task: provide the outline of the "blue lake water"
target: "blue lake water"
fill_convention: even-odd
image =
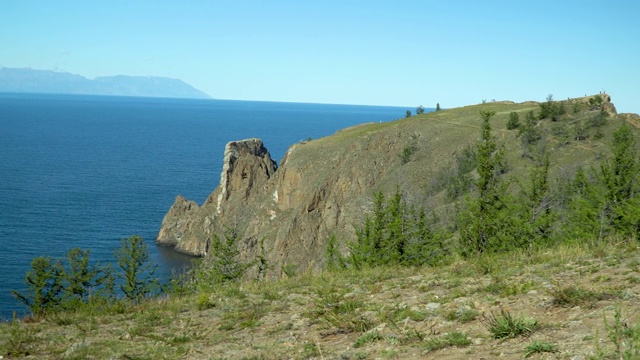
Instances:
[[[158,264],[158,277],[168,279],[172,272],[188,263],[190,258],[166,248],[156,246],[154,242],[163,217],[178,194],[201,204],[218,184],[225,145],[229,141],[255,137],[262,139],[276,161],[280,160],[290,145],[301,140],[326,136],[342,128],[365,122],[390,121],[404,116],[406,108],[390,107],[235,101],[136,98],[68,95],[0,94],[0,319],[8,319],[15,310],[20,316],[28,310],[9,294],[11,289],[24,290],[23,280],[33,258],[43,255],[61,259],[71,247],[90,249],[92,261],[115,263],[113,254],[123,238],[138,234],[146,240],[154,261]]]

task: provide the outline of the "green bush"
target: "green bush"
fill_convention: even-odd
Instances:
[[[507,128],[508,130],[512,130],[520,127],[519,116],[517,112],[511,112],[509,115],[509,119],[507,123]]]
[[[603,99],[600,95],[596,95],[596,96],[589,98],[588,102],[591,107],[591,110],[595,110],[600,109],[602,105],[604,100]]]
[[[572,184],[572,194],[568,204],[568,218],[565,222],[564,230],[567,238],[601,240],[611,235],[618,234],[634,237],[640,235],[640,213],[638,206],[640,202],[640,185],[638,174],[640,167],[638,161],[636,143],[632,132],[627,126],[623,126],[614,132],[614,139],[610,146],[612,155],[609,159],[602,160],[598,168],[593,168],[589,171],[579,170],[574,177]]]
[[[384,336],[376,331],[372,331],[364,334],[359,337],[354,343],[354,348],[358,348],[370,343],[376,342],[384,339]]]
[[[548,118],[553,121],[557,121],[559,116],[565,114],[565,110],[563,105],[561,102],[557,102],[553,100],[553,94],[549,94],[546,102],[539,104],[540,110],[539,119],[544,119]]]
[[[411,145],[405,145],[400,156],[400,157],[402,164],[406,164],[410,161],[412,156],[415,152],[416,151],[416,147]]]
[[[620,307],[616,306],[614,312],[614,316],[613,323],[610,323],[605,317],[604,322],[608,337],[614,347],[614,358],[618,359],[627,360],[637,359],[640,358],[640,325],[628,325],[626,319],[622,319],[622,313]]]

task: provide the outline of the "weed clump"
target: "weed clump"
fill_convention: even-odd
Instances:
[[[574,286],[567,286],[569,287],[556,288],[551,291],[551,295],[553,296],[552,304],[556,306],[565,307],[583,306],[592,307],[594,306],[595,302],[612,297],[612,295],[600,292],[593,291]]]
[[[525,358],[535,354],[544,353],[544,352],[551,353],[555,353],[559,352],[556,344],[545,342],[537,341],[532,342],[532,343],[525,347]]]
[[[525,336],[530,334],[535,330],[538,325],[537,321],[534,319],[528,319],[523,317],[515,316],[503,309],[501,309],[498,315],[492,313],[490,316],[485,316],[481,323],[488,329],[494,339],[514,338],[520,336]]]

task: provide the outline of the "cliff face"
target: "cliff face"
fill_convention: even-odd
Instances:
[[[199,256],[206,255],[208,241],[214,232],[222,232],[227,226],[235,226],[236,219],[240,218],[250,199],[264,192],[267,180],[274,174],[277,168],[276,163],[272,160],[268,151],[260,139],[249,139],[227,143],[225,148],[224,161],[220,184],[201,207],[194,202],[178,196],[165,217],[156,241],[159,245],[174,246],[176,250],[186,253]]]
[[[231,142],[226,146],[221,182],[201,207],[179,196],[165,217],[157,239],[158,244],[173,246],[179,251],[195,255],[207,255],[207,243],[213,234],[222,235],[226,228],[234,228],[239,236],[241,255],[247,259],[254,259],[263,241],[272,276],[281,276],[284,266],[293,265],[300,271],[321,269],[324,265],[326,242],[331,235],[335,235],[344,254],[347,250],[346,241],[355,239],[355,226],[361,224],[367,212],[372,209],[372,193],[379,190],[389,195],[399,189],[408,202],[424,206],[428,212],[432,210],[444,219],[452,217],[455,201],[446,198],[447,175],[456,169],[456,158],[466,147],[474,145],[479,136],[480,110],[490,109],[496,111],[492,124],[496,137],[505,145],[512,177],[527,177],[528,159],[522,155],[521,140],[517,138],[517,130],[507,131],[505,126],[511,111],[519,112],[522,119],[529,111],[538,110],[538,102],[517,103],[492,103],[436,112],[394,122],[366,124],[343,130],[329,137],[292,145],[278,168],[261,141],[254,139]],[[556,141],[550,127],[548,147],[552,163],[556,159],[563,162],[551,170],[565,171],[594,160],[609,141],[606,136],[598,141]],[[564,104],[568,111],[579,108],[579,112],[566,115],[556,122],[545,120],[541,126],[572,126],[598,113],[587,106],[588,97]],[[605,104],[612,115],[607,126],[618,126],[625,121],[615,114],[615,109],[606,97]]]
[[[279,276],[284,266],[295,265],[301,270],[322,268],[324,260],[325,241],[332,233],[342,239],[353,238],[355,223],[360,221],[368,207],[373,189],[382,184],[393,172],[389,170],[400,165],[398,154],[409,135],[400,131],[386,132],[377,131],[380,126],[387,127],[392,123],[363,125],[328,138],[293,145],[282,160],[278,169],[260,139],[253,139],[231,142],[226,147],[220,184],[201,206],[178,195],[163,221],[157,240],[160,245],[174,246],[177,251],[200,256],[207,254],[207,243],[214,233],[221,235],[227,227],[235,228],[240,235],[242,255],[248,259],[258,254],[260,241],[264,241],[269,262],[279,265],[271,269],[272,275]],[[350,132],[356,129],[364,132],[364,137],[355,136]]]

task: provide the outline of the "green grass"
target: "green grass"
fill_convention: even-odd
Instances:
[[[429,339],[424,342],[423,347],[428,351],[434,351],[445,348],[454,346],[461,347],[465,347],[471,344],[471,340],[469,339],[467,334],[461,332],[455,331],[453,332],[447,333],[443,336],[438,338],[434,337]]]
[[[546,341],[526,344],[525,355],[551,353],[555,344],[563,349],[583,347],[592,351],[597,340],[602,347],[602,359],[631,359],[639,355],[640,339],[636,307],[638,284],[640,252],[637,241],[608,240],[588,244],[567,243],[544,249],[516,250],[501,254],[487,254],[467,260],[454,256],[446,263],[431,267],[404,267],[396,266],[314,273],[299,272],[290,278],[232,283],[198,292],[171,294],[162,299],[152,299],[138,304],[116,301],[105,306],[89,306],[49,315],[42,319],[7,322],[0,324],[0,355],[10,359],[30,354],[31,358],[180,358],[219,356],[223,358],[419,358],[423,352],[446,348],[456,356],[468,358],[491,358],[503,353],[522,353],[523,340],[507,341],[494,340],[529,335],[539,327],[537,321],[503,312],[483,318],[479,312],[487,312],[501,303],[523,303],[540,310],[539,303],[548,304],[549,296],[556,307],[592,307],[597,310],[563,309],[541,309],[539,321],[548,321],[542,313],[552,313],[559,317],[553,332],[540,332]],[[557,332],[575,331],[568,323],[576,316],[585,322],[604,313],[608,317],[594,328],[592,334],[580,334],[576,343],[566,344],[553,338]],[[541,290],[556,280],[572,286],[553,287],[548,294],[524,295],[531,289]],[[439,311],[427,311],[423,306],[430,302],[441,303]],[[612,301],[620,304],[620,314],[609,314]],[[466,349],[453,349],[469,345],[469,335],[478,340],[478,344]],[[587,289],[578,285],[584,280],[593,281]],[[345,352],[349,346],[361,348],[361,352]],[[484,324],[492,339],[488,338],[479,323]],[[627,297],[620,295],[622,290],[629,290]],[[414,121],[428,121],[426,116]]]
[[[381,334],[376,331],[372,331],[361,335],[353,344],[354,348],[359,348],[369,343],[373,343],[384,339],[385,337]]]
[[[494,339],[499,339],[512,338],[520,336],[525,336],[531,334],[536,328],[538,324],[536,320],[513,315],[504,309],[501,309],[499,314],[492,314],[485,317],[484,316],[483,323]]]
[[[582,306],[593,307],[596,301],[613,298],[613,295],[603,292],[594,291],[575,286],[570,286],[559,288],[555,288],[549,292],[553,297],[552,301],[553,305],[558,306],[565,307]]]
[[[640,324],[629,324],[627,319],[622,317],[622,310],[617,305],[614,310],[613,322],[604,317],[604,324],[607,331],[607,336],[612,345],[612,357],[619,359],[625,360],[640,359]]]
[[[548,353],[555,353],[559,352],[558,347],[556,344],[551,343],[547,342],[535,341],[525,347],[525,357],[529,357],[535,354]]]
[[[479,316],[479,312],[472,308],[461,308],[457,310],[451,310],[445,314],[445,319],[449,321],[457,321],[461,323],[465,323],[473,321]]]

